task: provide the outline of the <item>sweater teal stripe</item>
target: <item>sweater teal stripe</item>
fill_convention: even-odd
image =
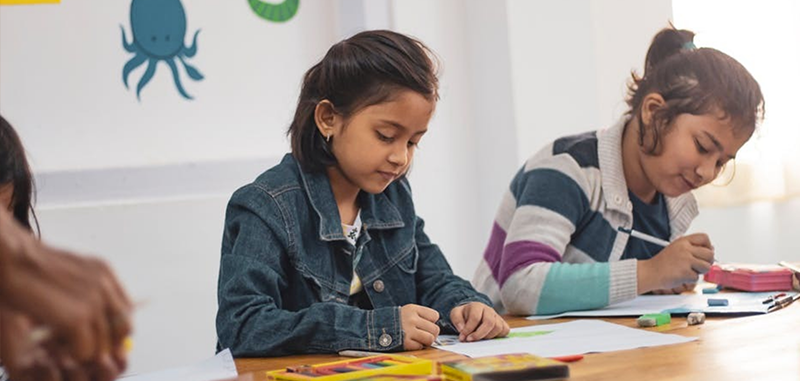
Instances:
[[[554,314],[566,311],[594,309],[605,307],[609,302],[609,293],[610,265],[606,262],[601,263],[584,263],[580,264],[558,263],[552,263],[545,281],[540,296],[536,314]]]

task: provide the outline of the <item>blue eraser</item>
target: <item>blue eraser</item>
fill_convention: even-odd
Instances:
[[[706,287],[708,288],[703,288],[702,291],[703,294],[715,294],[719,292],[721,290],[717,287]]]
[[[707,302],[708,302],[708,306],[728,306],[728,300],[726,299],[719,299],[709,298]]]

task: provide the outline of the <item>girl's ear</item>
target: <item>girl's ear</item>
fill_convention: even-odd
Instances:
[[[333,104],[328,99],[318,102],[315,108],[314,117],[316,125],[319,131],[326,140],[328,140],[332,137],[340,132],[343,118],[335,109]]]
[[[662,108],[666,105],[666,101],[664,99],[660,94],[656,93],[649,93],[642,99],[640,114],[641,112],[641,121],[645,126],[649,126],[652,122],[653,117],[655,113],[658,109]]]

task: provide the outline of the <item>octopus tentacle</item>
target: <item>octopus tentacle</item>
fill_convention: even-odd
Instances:
[[[135,69],[146,61],[147,57],[142,54],[138,53],[126,63],[123,69],[123,82],[126,88],[129,88],[128,83],[128,77],[131,71]]]
[[[184,47],[182,50],[182,54],[187,57],[192,57],[196,54],[197,50],[197,38],[200,31],[201,30],[197,30],[194,35],[192,44],[188,47]]]
[[[157,60],[151,59],[148,62],[148,66],[146,71],[140,80],[137,87],[137,99],[140,100],[140,93],[143,88],[150,80],[154,75],[157,63]]]
[[[187,94],[182,85],[180,79],[176,64],[172,59],[170,59],[165,61],[169,66],[172,72],[174,82],[178,90],[183,97],[187,99],[193,99],[193,97]]]
[[[200,80],[204,79],[204,78],[203,74],[199,72],[196,68],[189,64],[184,60],[182,56],[179,55],[178,57],[180,61],[183,65],[186,70],[189,77],[195,80]]]
[[[129,43],[128,44],[127,39],[124,27],[121,24],[120,27],[122,34],[122,41],[124,49],[129,52],[132,53],[136,52],[136,47],[135,47],[133,42]]]

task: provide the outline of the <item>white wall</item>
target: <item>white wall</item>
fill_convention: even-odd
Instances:
[[[293,112],[302,73],[324,54],[331,43],[365,28],[390,28],[419,37],[442,57],[441,100],[410,175],[419,214],[426,219],[428,234],[440,245],[457,273],[469,279],[481,256],[501,194],[524,159],[557,136],[608,126],[625,111],[624,86],[631,69],[641,67],[651,35],[666,24],[671,14],[670,0],[649,1],[645,7],[635,0],[504,1],[450,0],[302,0],[298,16],[287,24],[269,24],[254,16],[246,5],[209,0],[186,1],[190,32],[200,28],[198,56],[190,60],[207,78],[199,83],[181,77],[195,101],[184,101],[173,87],[168,67],[160,65],[153,81],[143,90],[141,102],[121,84],[122,67],[130,56],[121,48],[120,23],[129,31],[128,2],[63,0],[61,5],[0,7],[0,110],[20,131],[40,183],[39,213],[45,240],[105,257],[113,264],[134,298],[145,302],[136,315],[135,349],[131,357],[131,371],[140,372],[197,361],[213,353],[217,271],[224,207],[231,191],[274,163],[288,148],[284,132]],[[800,204],[796,201],[703,211],[692,229],[709,232],[723,260],[773,261],[800,257],[799,243],[791,239],[800,223]],[[140,68],[130,75],[134,86],[144,70]]]
[[[764,202],[725,208],[709,208],[701,209],[701,213],[689,230],[693,232],[703,232],[709,235],[715,247],[716,257],[723,262],[758,263],[774,264],[781,260],[800,262],[800,242],[797,237],[800,226],[800,197],[780,202]]]
[[[394,26],[396,30],[415,36],[425,42],[441,59],[440,93],[441,98],[427,134],[418,151],[410,178],[415,194],[415,201],[418,212],[427,222],[427,232],[440,246],[457,274],[470,279],[481,257],[502,192],[516,169],[516,151],[506,143],[514,140],[514,126],[510,88],[510,66],[508,56],[508,36],[505,5],[500,1],[488,8],[485,2],[452,0],[442,1],[405,0],[393,2]]]
[[[667,25],[671,17],[671,0],[648,1],[646,6],[635,0],[596,1],[589,0],[541,1],[508,0],[509,25],[511,40],[511,58],[514,82],[513,95],[519,135],[517,142],[521,162],[548,142],[566,134],[582,132],[607,127],[615,121],[627,110],[624,100],[626,83],[632,69],[640,70],[643,65],[645,53],[654,34]]]
[[[116,203],[101,206],[42,209],[39,213],[44,236],[47,241],[102,255],[109,259],[134,299],[139,305],[134,317],[134,346],[130,356],[129,372],[141,372],[192,363],[214,354],[215,344],[216,284],[223,211],[228,197],[222,197],[153,202]]]

